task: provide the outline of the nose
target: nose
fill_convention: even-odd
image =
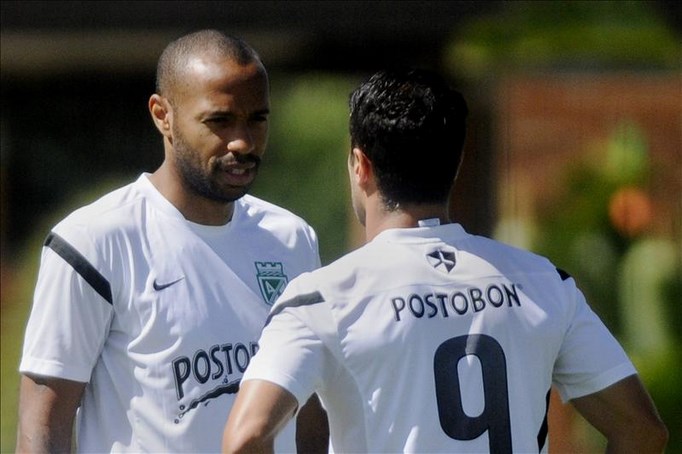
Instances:
[[[253,135],[247,124],[240,124],[234,128],[227,144],[227,151],[235,153],[246,154],[251,153],[254,149],[255,144],[253,139]]]

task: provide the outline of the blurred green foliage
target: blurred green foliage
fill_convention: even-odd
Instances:
[[[494,76],[498,73],[517,70],[578,68],[589,69],[662,69],[679,68],[682,56],[682,43],[655,10],[655,3],[643,1],[522,1],[505,2],[505,7],[499,13],[480,17],[465,24],[457,30],[446,57],[450,67],[455,68],[460,76],[469,79]]]
[[[539,207],[535,228],[535,244],[533,248],[573,275],[590,305],[622,343],[638,369],[671,432],[668,452],[682,452],[682,436],[674,428],[682,426],[682,415],[679,411],[682,395],[679,384],[682,379],[682,337],[678,324],[682,319],[682,278],[680,238],[666,238],[652,233],[649,212],[650,195],[648,185],[655,167],[651,162],[646,141],[640,129],[632,123],[624,122],[619,125],[603,148],[590,150],[589,158],[569,164],[559,185],[562,189],[558,195]],[[624,195],[624,204],[620,211],[614,209],[617,198]],[[636,219],[641,219],[641,224],[632,224]]]
[[[348,229],[351,212],[349,207],[346,162],[349,151],[348,126],[348,97],[356,82],[350,78],[338,75],[309,73],[301,75],[273,75],[270,138],[263,165],[253,190],[254,194],[291,210],[308,221],[317,231],[320,242],[320,252],[323,264],[327,264],[347,251],[349,246]]]
[[[538,208],[538,212],[543,214],[539,222],[538,249],[576,277],[577,281],[584,285],[590,302],[608,326],[618,334],[622,331],[619,316],[619,307],[613,303],[619,300],[616,269],[624,254],[631,245],[631,240],[616,229],[609,217],[609,206],[612,198],[620,188],[642,187],[649,178],[650,172],[646,143],[642,133],[635,125],[623,121],[613,133],[602,149],[594,147],[584,159],[567,163],[561,180],[558,185],[561,189],[558,197]]]

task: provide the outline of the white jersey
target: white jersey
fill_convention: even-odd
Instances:
[[[272,311],[260,341],[260,349],[243,378],[269,380],[289,390],[301,404],[316,391],[329,415],[332,448],[337,452],[545,452],[549,390],[555,384],[564,401],[596,392],[636,372],[623,350],[586,303],[573,280],[540,256],[468,234],[456,223],[436,227],[386,230],[365,246],[319,270],[305,274],[291,282]]]
[[[211,227],[188,223],[174,206],[161,195],[144,174],[134,182],[71,214],[54,228],[44,245],[32,312],[27,327],[20,372],[88,382],[77,419],[78,450],[84,452],[219,452],[223,428],[243,373],[257,349],[257,341],[272,304],[291,278],[320,266],[316,233],[301,219],[283,209],[248,195],[236,201],[232,220],[225,226]],[[288,438],[279,445],[281,451],[293,451],[293,424],[289,424]]]

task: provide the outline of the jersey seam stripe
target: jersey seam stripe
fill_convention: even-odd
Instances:
[[[296,307],[307,306],[324,302],[325,300],[320,292],[316,291],[311,293],[300,295],[279,304],[271,311],[266,320],[265,325],[266,327],[271,322],[272,318],[286,309]]]
[[[549,407],[550,403],[551,389],[546,393],[546,401],[545,414],[539,431],[537,436],[538,448],[538,452],[542,452],[542,451],[547,440],[548,430],[548,419]]]
[[[113,305],[113,301],[110,284],[88,261],[84,256],[65,240],[54,232],[50,232],[43,245],[50,248],[66,261],[89,285],[111,305]]]

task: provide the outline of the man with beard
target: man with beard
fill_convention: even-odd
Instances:
[[[258,347],[257,340],[270,308],[289,280],[320,265],[316,233],[306,222],[288,211],[247,194],[255,178],[266,147],[268,131],[269,87],[267,72],[255,51],[241,40],[211,29],[190,34],[171,43],[161,55],[157,70],[157,92],[149,99],[149,111],[164,143],[164,161],[153,174],[143,173],[137,180],[76,211],[55,226],[46,239],[20,367],[22,373],[17,451],[69,451],[72,447],[72,432],[75,421],[78,452],[215,452],[220,450],[220,435],[242,375]],[[315,399],[300,415],[312,415],[317,427],[300,424],[298,435],[304,442],[307,429],[326,444],[326,419]],[[291,424],[279,451],[294,451],[294,428]]]

